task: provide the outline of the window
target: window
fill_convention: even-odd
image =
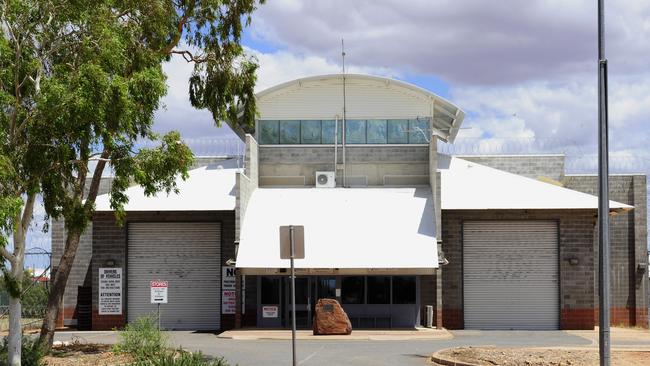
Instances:
[[[394,276],[393,279],[393,289],[392,304],[416,304],[416,278],[413,276]]]
[[[428,143],[427,139],[429,139],[431,135],[429,128],[429,123],[428,119],[417,119],[413,120],[409,120],[409,144],[426,144]]]
[[[321,122],[322,126],[322,144],[334,144],[334,135],[336,129],[338,136],[338,143],[341,144],[342,142],[342,121],[330,120],[324,120]],[[336,122],[338,122],[338,128],[336,128]]]
[[[367,279],[367,291],[368,289],[367,302],[369,304],[390,304],[390,277],[386,276],[368,276]]]
[[[321,144],[321,120],[302,120],[301,123],[301,144]]]
[[[261,277],[261,304],[280,304],[280,296],[279,292],[280,288],[280,278]]]
[[[352,277],[342,277],[341,299],[342,303],[347,304],[362,304],[365,302],[364,295],[364,277],[360,276],[356,276]]]
[[[300,121],[296,120],[287,120],[285,121],[280,121],[280,144],[300,144]]]
[[[397,119],[347,120],[345,124],[345,132],[346,144],[427,144],[431,137],[431,132],[429,126],[429,118],[420,118],[418,119]],[[334,143],[336,120],[258,120],[258,135],[260,144],[267,145],[287,144],[291,145],[306,144],[311,144],[315,145],[326,144],[330,145]],[[343,127],[343,120],[338,120],[338,143],[342,145]]]
[[[346,144],[366,144],[366,120],[346,120]]]
[[[260,120],[258,124],[260,131],[260,136],[259,136],[261,144],[279,144],[279,121],[275,120]]]
[[[367,120],[367,144],[387,144],[387,120]]]
[[[408,144],[408,120],[388,120],[387,127],[387,143],[392,144]]]
[[[317,281],[317,293],[318,299],[326,298],[331,299],[336,299],[336,279],[328,277],[319,277]]]

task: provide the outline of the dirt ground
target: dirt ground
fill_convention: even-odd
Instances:
[[[599,366],[598,350],[535,349],[521,348],[464,347],[460,347],[441,351],[436,354],[445,359],[489,366],[499,365],[506,366]],[[622,351],[613,351],[612,356],[612,365],[619,366],[650,366],[650,352]]]
[[[86,344],[71,344],[73,345],[62,346],[53,348],[52,354],[45,357],[45,363],[49,366],[102,366],[125,365],[132,360],[127,356],[121,355],[117,355],[111,352],[110,347],[106,345]]]

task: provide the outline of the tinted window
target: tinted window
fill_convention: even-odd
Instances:
[[[413,276],[394,276],[393,279],[393,304],[416,304],[416,278]]]
[[[387,120],[367,120],[367,144],[387,144]]]
[[[319,299],[323,298],[336,299],[336,278],[325,278],[319,277],[317,281],[318,290],[317,295]]]
[[[366,120],[346,120],[346,144],[362,144],[366,143]]]
[[[300,121],[280,121],[280,144],[300,144]]]
[[[321,120],[302,120],[301,123],[301,144],[321,144]]]
[[[275,120],[260,120],[258,125],[260,129],[260,136],[259,136],[261,144],[279,144],[279,121]]]
[[[364,304],[364,277],[360,276],[356,276],[352,277],[342,277],[341,299],[342,303],[347,304]]]
[[[408,120],[389,120],[387,124],[387,142],[390,144],[408,144]]]
[[[320,123],[322,123],[322,144],[334,144],[335,125],[337,121],[333,120],[324,120]],[[338,143],[340,144],[342,141],[342,121],[338,120],[338,128],[336,129],[338,133]]]
[[[427,139],[430,139],[431,134],[429,130],[429,124],[427,119],[419,119],[415,120],[409,120],[409,143],[414,144],[424,144],[428,143]]]
[[[261,304],[279,304],[280,296],[279,292],[280,288],[280,278],[261,277]]]
[[[367,283],[368,295],[367,293],[368,304],[390,304],[390,277],[384,276],[368,276],[367,279]]]

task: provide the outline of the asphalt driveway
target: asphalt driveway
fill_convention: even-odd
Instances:
[[[544,332],[522,331],[452,331],[454,339],[436,340],[406,340],[402,341],[356,340],[313,340],[297,341],[297,353],[299,364],[307,366],[330,365],[378,366],[387,365],[427,365],[430,354],[441,349],[459,346],[477,346],[481,345],[547,347],[594,347],[593,338],[567,331],[548,331]],[[248,366],[291,365],[291,350],[290,341],[280,340],[243,340],[219,339],[215,334],[177,331],[169,333],[171,342],[175,345],[191,351],[199,350],[210,356],[223,356],[233,365]],[[56,340],[70,340],[77,339],[84,342],[105,343],[114,343],[117,339],[115,332],[62,332],[56,334]],[[613,347],[629,347],[650,349],[650,337],[639,340],[613,341]]]

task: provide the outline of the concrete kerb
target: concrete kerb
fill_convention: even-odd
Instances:
[[[452,334],[445,329],[435,329],[419,328],[415,330],[353,330],[352,334],[348,335],[313,335],[312,330],[299,330],[297,333],[297,340],[323,341],[332,340],[358,340],[389,341],[393,340],[397,341],[412,340],[445,340],[455,338]],[[248,329],[226,331],[218,335],[217,338],[239,340],[286,340],[291,339],[291,332],[288,330],[270,330]]]

